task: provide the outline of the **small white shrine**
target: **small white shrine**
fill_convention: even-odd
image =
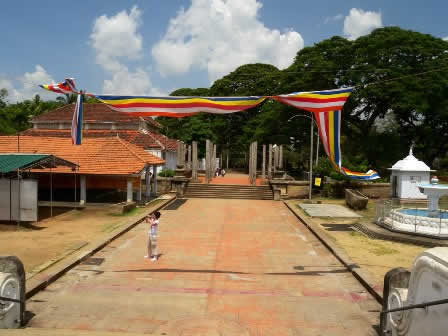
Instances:
[[[418,185],[430,183],[430,173],[432,170],[423,162],[413,156],[412,148],[411,146],[409,154],[407,157],[395,163],[390,170],[392,171],[391,178],[392,198],[409,199],[426,199],[428,196],[420,192]]]

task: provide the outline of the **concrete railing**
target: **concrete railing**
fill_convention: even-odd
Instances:
[[[448,325],[447,313],[448,307],[448,293],[448,248],[442,247],[437,247],[426,251],[416,257],[411,272],[400,268],[389,271],[385,276],[383,313],[392,310],[396,311],[381,314],[381,329],[382,335],[398,336],[438,336],[447,335]]]

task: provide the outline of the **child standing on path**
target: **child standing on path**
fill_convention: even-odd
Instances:
[[[161,212],[157,211],[150,215],[146,218],[146,222],[150,224],[148,235],[147,253],[149,253],[144,257],[147,258],[151,258],[151,261],[156,261],[157,259],[156,248],[157,250],[157,237],[158,231],[159,219],[161,216]]]

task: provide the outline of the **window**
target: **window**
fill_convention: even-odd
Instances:
[[[410,176],[410,182],[413,183],[420,183],[421,181],[421,176]]]

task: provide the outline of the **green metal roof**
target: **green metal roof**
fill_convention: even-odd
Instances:
[[[0,173],[7,173],[16,171],[21,168],[21,170],[38,166],[42,167],[53,167],[56,165],[61,165],[73,167],[77,166],[76,164],[48,154],[25,154],[15,153],[13,154],[0,154]]]
[[[49,157],[49,155],[39,154],[5,154],[0,156],[0,173],[6,173],[20,169],[29,165],[35,162],[43,159]]]

